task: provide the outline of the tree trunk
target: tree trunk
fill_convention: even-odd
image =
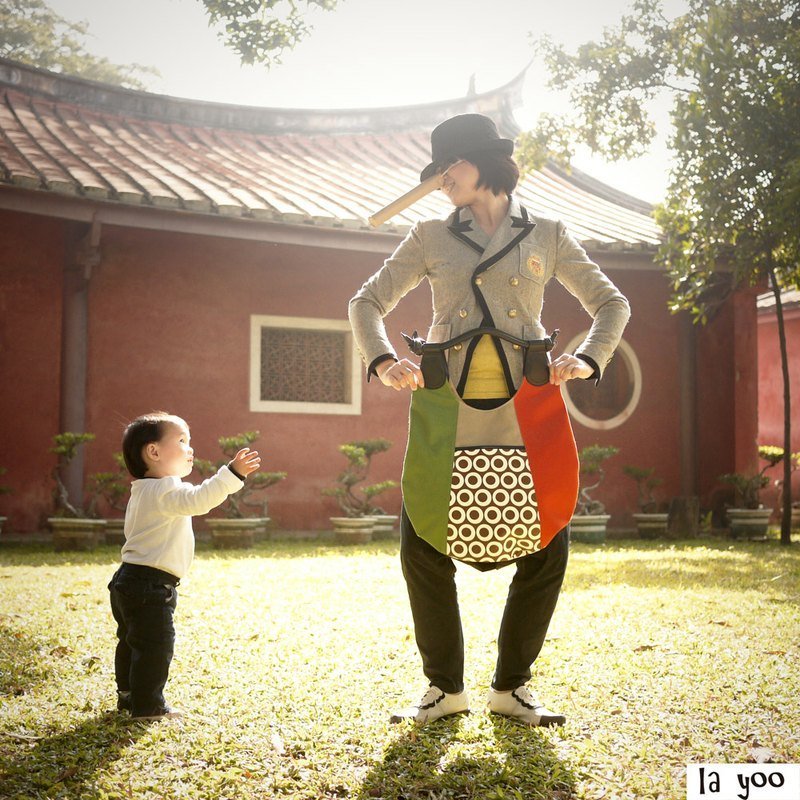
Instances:
[[[775,299],[783,382],[784,416],[784,426],[783,491],[782,495],[783,505],[781,516],[781,532],[780,541],[782,545],[791,545],[791,515],[792,497],[791,474],[791,416],[789,368],[781,294],[781,289],[778,283],[770,255],[769,264],[769,277]]]

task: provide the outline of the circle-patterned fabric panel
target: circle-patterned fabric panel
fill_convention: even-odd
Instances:
[[[471,448],[456,449],[454,455],[448,525],[448,555],[459,560],[477,562],[495,562],[511,560],[540,550],[541,532],[537,501],[530,467],[524,447]]]

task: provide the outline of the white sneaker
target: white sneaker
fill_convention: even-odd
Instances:
[[[498,692],[490,688],[488,694],[488,707],[490,712],[518,719],[532,726],[545,726],[564,725],[566,716],[550,711],[533,696],[527,686],[523,685],[510,692]]]
[[[446,693],[436,686],[431,685],[417,705],[410,706],[391,716],[390,721],[395,724],[407,719],[412,719],[419,723],[427,723],[442,717],[462,713],[468,713],[469,709],[468,697],[466,691],[455,693]]]

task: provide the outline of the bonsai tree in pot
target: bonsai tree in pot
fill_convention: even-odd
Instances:
[[[92,517],[97,516],[97,506],[100,500],[104,501],[108,510],[122,513],[106,519],[105,538],[105,543],[120,545],[124,544],[124,514],[130,489],[130,478],[121,452],[116,452],[113,456],[117,469],[113,471],[95,473],[89,476],[89,485],[90,501],[87,514]]]
[[[267,489],[288,477],[286,472],[259,472],[249,475],[242,489],[230,495],[218,509],[225,518],[209,517],[206,521],[211,532],[212,542],[215,547],[252,547],[256,532],[260,530],[266,533],[266,527],[270,520],[268,514],[268,503],[265,493]],[[238,451],[253,444],[259,438],[259,431],[251,431],[230,436],[223,436],[218,439],[218,444],[224,457],[214,462],[195,457],[194,462],[195,468],[204,479],[216,473],[220,467],[230,462]]]
[[[605,542],[607,521],[611,517],[605,513],[605,507],[603,503],[591,497],[590,493],[597,489],[604,480],[605,474],[603,467],[604,462],[619,452],[617,447],[594,444],[583,448],[579,453],[581,484],[576,510],[570,524],[572,538],[576,541],[591,542]]]
[[[53,447],[49,449],[59,457],[52,474],[55,484],[54,497],[55,515],[47,520],[53,532],[54,547],[57,551],[68,550],[88,550],[94,547],[98,539],[104,532],[105,520],[91,518],[88,511],[73,505],[70,501],[68,492],[61,478],[61,471],[77,456],[78,448],[96,439],[93,433],[83,433],[65,432],[53,436]]]
[[[719,480],[734,486],[734,506],[727,508],[726,513],[730,526],[731,537],[736,538],[740,535],[747,535],[753,537],[766,537],[771,509],[765,509],[760,501],[760,491],[770,483],[765,472],[782,461],[784,457],[783,448],[761,444],[758,448],[759,457],[765,462],[765,466],[754,475],[739,473],[728,473],[721,476]]]
[[[669,514],[660,511],[653,491],[663,483],[663,479],[656,476],[654,468],[643,468],[632,465],[627,465],[623,467],[623,473],[636,482],[639,512],[633,515],[640,537],[650,539],[656,538],[660,535],[666,534]]]
[[[379,453],[388,451],[392,443],[385,439],[379,438],[346,443],[339,446],[339,451],[346,457],[347,465],[337,478],[337,486],[321,490],[324,495],[335,497],[345,517],[331,517],[337,540],[341,542],[365,542],[371,540],[374,524],[374,515],[383,515],[383,510],[373,504],[373,499],[382,493],[399,485],[395,480],[388,480],[365,486],[358,486],[366,480],[373,457]]]
[[[5,494],[9,494],[13,491],[10,487],[4,484],[0,484],[0,496]],[[2,528],[5,521],[7,517],[0,516],[0,533],[2,532]],[[3,467],[0,467],[0,476],[7,474],[7,469]]]

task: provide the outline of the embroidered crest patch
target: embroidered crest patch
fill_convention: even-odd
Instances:
[[[544,273],[543,265],[541,259],[538,255],[532,254],[527,258],[527,267],[532,274],[537,277],[542,277]]]

